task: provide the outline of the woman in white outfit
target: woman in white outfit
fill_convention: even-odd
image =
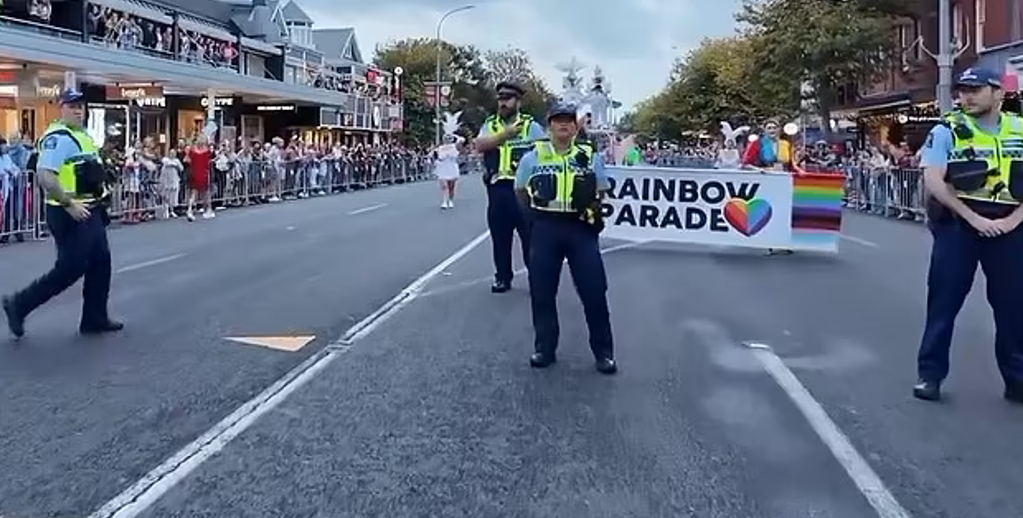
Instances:
[[[464,144],[464,139],[454,133],[459,127],[458,120],[461,112],[454,114],[446,114],[446,120],[444,125],[445,135],[445,143],[437,148],[434,152],[435,161],[434,172],[438,179],[442,194],[441,209],[450,209],[454,207],[453,202],[455,191],[455,186],[460,174],[458,161]]]
[[[724,137],[723,146],[718,152],[718,156],[715,164],[718,169],[741,169],[741,157],[737,142],[737,138],[751,129],[747,126],[742,126],[733,130],[731,124],[725,121],[720,121],[721,130]]]

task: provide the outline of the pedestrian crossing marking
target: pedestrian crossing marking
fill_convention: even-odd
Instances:
[[[225,337],[226,340],[247,345],[253,345],[278,350],[294,352],[299,350],[317,338],[312,335],[300,335],[298,336],[267,336],[245,337]]]

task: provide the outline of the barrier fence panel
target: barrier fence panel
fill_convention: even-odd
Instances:
[[[11,175],[0,171],[0,243],[5,243],[13,240],[18,242],[38,238],[39,228],[39,218],[36,213],[39,209],[36,204],[38,198],[34,192],[34,179],[32,174],[28,172],[21,172]]]

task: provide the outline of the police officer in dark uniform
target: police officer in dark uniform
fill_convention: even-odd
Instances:
[[[487,217],[493,249],[493,258],[495,269],[495,281],[491,288],[493,293],[503,293],[510,290],[513,276],[512,258],[513,234],[518,231],[524,259],[528,264],[529,252],[529,226],[516,199],[513,187],[517,165],[522,156],[530,150],[534,141],[545,137],[544,129],[528,115],[520,112],[521,100],[525,92],[524,88],[512,81],[503,81],[497,85],[498,112],[485,120],[475,143],[477,150],[482,152],[485,171],[483,178],[487,188],[488,202]]]
[[[1012,402],[1023,403],[1023,239],[1023,122],[1019,116],[1001,111],[1002,92],[999,73],[990,70],[968,68],[958,79],[956,88],[962,108],[945,115],[941,123],[931,130],[923,150],[924,183],[928,193],[928,223],[933,239],[928,280],[925,327],[918,355],[918,381],[912,392],[916,398],[934,401],[941,399],[941,385],[949,371],[949,355],[955,320],[972,288],[978,262],[987,277],[987,297],[994,314],[996,359],[1005,385],[1004,398]]]
[[[57,248],[56,262],[52,269],[20,292],[1,299],[10,332],[18,339],[25,333],[24,322],[30,313],[83,278],[83,305],[79,329],[82,334],[97,334],[119,331],[124,325],[109,318],[107,305],[111,279],[111,259],[106,232],[107,216],[103,201],[107,194],[105,183],[106,174],[99,157],[99,150],[84,128],[85,110],[83,93],[74,89],[67,89],[59,96],[60,118],[52,123],[40,140],[36,175],[46,197],[46,221]]]
[[[603,228],[601,216],[601,192],[611,189],[602,158],[587,144],[580,144],[575,139],[578,129],[575,105],[558,103],[549,111],[548,120],[550,139],[538,141],[519,163],[514,186],[521,203],[528,208],[533,225],[529,274],[535,342],[535,351],[529,362],[534,368],[544,368],[555,362],[559,336],[559,326],[556,302],[563,261],[567,260],[577,292],[582,303],[589,332],[590,347],[596,361],[596,369],[605,375],[617,372],[606,292],[607,281],[599,243],[599,234]]]

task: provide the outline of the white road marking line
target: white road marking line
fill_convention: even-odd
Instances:
[[[872,248],[879,248],[878,244],[871,241],[867,240],[857,237],[845,234],[839,234],[840,239],[842,239],[864,246]]]
[[[351,211],[346,214],[350,216],[361,214],[373,211],[386,207],[389,204],[385,203],[381,203]]]
[[[180,254],[176,254],[139,263],[129,265],[119,268],[114,272],[119,274],[141,269],[165,263],[184,257],[186,254],[182,253]]]
[[[124,491],[92,513],[88,518],[136,518],[207,460],[225,448],[229,442],[245,431],[261,417],[279,405],[290,395],[313,379],[335,360],[350,349],[354,342],[364,337],[412,301],[429,281],[469,253],[489,237],[489,232],[484,232],[412,283],[379,309],[354,325],[342,336],[292,370],[261,393],[241,406],[194,441],[177,452]]]
[[[433,297],[439,295],[445,294],[470,288],[493,280],[493,276],[488,276],[468,280],[445,286],[443,286],[430,290],[421,292],[416,298]],[[636,247],[647,243],[647,241],[636,241],[622,244],[606,248],[601,250],[601,254],[607,254],[622,250]],[[514,275],[519,275],[527,273],[528,269],[524,267],[513,271]],[[450,272],[444,272],[443,275],[450,276]]]
[[[895,498],[881,479],[838,427],[823,408],[779,357],[766,344],[746,343],[751,352],[761,363],[766,371],[776,382],[793,402],[807,420],[814,431],[831,452],[880,518],[911,518],[910,514]]]

